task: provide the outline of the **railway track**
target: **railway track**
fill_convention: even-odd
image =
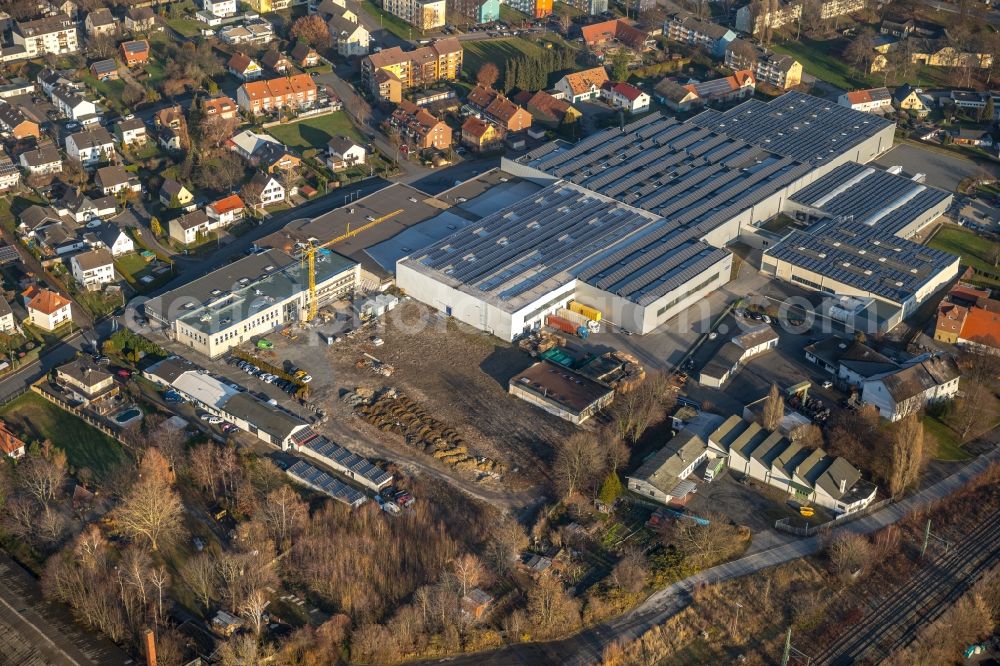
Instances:
[[[987,520],[955,546],[926,565],[912,583],[896,590],[877,603],[855,626],[858,630],[846,633],[813,659],[816,665],[847,666],[857,663],[878,662],[912,642],[921,629],[937,619],[970,588],[981,575],[1000,560],[1000,515],[995,515]]]

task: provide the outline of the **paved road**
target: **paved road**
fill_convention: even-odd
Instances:
[[[959,9],[958,5],[938,0],[921,0],[922,4],[940,12],[941,11],[949,13],[959,13]],[[991,9],[984,12],[981,18],[976,16],[976,22],[983,20],[993,26],[1000,26],[1000,10],[995,9]]]
[[[473,666],[481,666],[485,664],[537,666],[548,664],[568,666],[599,663],[605,649],[614,642],[634,640],[653,627],[661,624],[690,604],[690,590],[701,584],[713,584],[740,577],[819,552],[822,547],[822,538],[817,536],[799,540],[767,550],[703,571],[653,594],[641,605],[620,617],[558,641],[512,645],[495,651],[426,662]],[[864,534],[870,533],[897,522],[917,508],[924,507],[952,493],[995,461],[1000,460],[1000,449],[994,448],[952,475],[900,502],[891,505],[869,516],[847,524],[839,529]]]
[[[0,550],[0,664],[67,666],[115,665],[130,663],[130,658],[115,645],[99,636],[85,632],[75,624],[65,607],[45,602],[36,579]]]

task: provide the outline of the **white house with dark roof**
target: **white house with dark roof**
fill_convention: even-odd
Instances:
[[[341,135],[337,135],[330,139],[327,146],[327,165],[333,171],[337,171],[357,165],[366,163],[367,153],[366,149],[353,140]]]
[[[62,171],[62,158],[57,148],[49,143],[34,150],[23,152],[19,157],[20,166],[27,171],[29,175],[41,175],[59,173]]]
[[[67,136],[65,142],[67,155],[72,159],[78,161],[82,166],[87,167],[95,166],[102,161],[109,160],[114,156],[114,143],[110,134],[102,126]]]
[[[70,258],[71,273],[76,281],[89,291],[100,290],[105,284],[109,284],[115,281],[115,276],[112,253],[104,247],[75,255]]]
[[[94,179],[95,184],[101,191],[105,195],[111,195],[125,191],[130,191],[137,194],[141,192],[141,185],[137,176],[130,172],[120,165],[110,165],[110,166],[99,168],[96,172]]]
[[[881,416],[891,421],[896,421],[913,412],[923,409],[926,405],[954,398],[958,392],[961,373],[955,362],[950,356],[942,355],[932,356],[926,355],[910,361],[906,366],[866,380],[863,385],[861,398],[863,402],[871,404],[878,408]]]

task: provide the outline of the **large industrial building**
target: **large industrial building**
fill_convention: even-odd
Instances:
[[[170,292],[149,300],[143,305],[146,315],[168,330],[175,340],[201,353],[213,358],[256,336],[266,334],[289,323],[301,321],[309,310],[310,292],[306,263],[278,250],[269,250],[239,260]],[[359,283],[360,264],[326,249],[316,253],[315,268],[316,303],[321,307],[355,291]]]

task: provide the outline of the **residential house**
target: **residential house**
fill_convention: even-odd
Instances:
[[[204,210],[198,209],[171,220],[168,224],[168,231],[171,238],[181,243],[188,245],[192,244],[204,237],[211,231],[211,221]]]
[[[912,87],[908,84],[905,84],[895,89],[892,96],[892,103],[894,107],[902,111],[907,111],[912,113],[921,118],[925,117],[929,114],[930,110],[920,97],[922,90]]]
[[[100,414],[105,414],[112,410],[117,404],[115,400],[119,393],[120,389],[112,374],[95,365],[88,359],[82,357],[64,365],[57,367],[54,374],[55,383],[62,388],[69,397],[78,402],[84,407],[92,410]]]
[[[71,0],[42,0],[37,4],[42,14],[52,16],[50,15],[64,14],[75,20],[79,18],[79,9],[76,3]]]
[[[844,458],[828,454],[825,450],[811,448],[790,440],[778,432],[768,432],[756,422],[732,415],[708,435],[706,444],[711,452],[719,452],[732,472],[737,475],[778,489],[793,497],[801,504],[815,504],[839,514],[851,514],[863,509],[873,502],[878,486],[862,478],[860,471]]]
[[[263,69],[254,59],[243,53],[235,53],[229,60],[227,64],[228,71],[238,78],[244,81],[249,81],[259,79],[263,74]]]
[[[110,81],[119,80],[120,77],[118,69],[118,63],[113,59],[106,59],[97,61],[91,64],[89,69],[92,76],[100,81]]]
[[[454,5],[455,10],[460,14],[470,19],[477,24],[493,23],[500,20],[500,4],[499,0],[458,0]]]
[[[17,231],[23,238],[37,238],[39,234],[47,228],[53,226],[61,225],[63,221],[58,211],[50,206],[41,206],[34,204],[25,209],[18,217]]]
[[[608,0],[571,0],[565,3],[578,11],[589,16],[593,16],[606,13],[608,10]]]
[[[115,215],[117,211],[117,202],[113,196],[107,196],[92,198],[75,188],[66,192],[61,199],[54,204],[54,208],[61,217],[69,219],[79,224],[87,223],[97,219],[102,219]]]
[[[17,186],[20,181],[20,172],[9,157],[0,155],[0,192],[6,191],[12,189]]]
[[[245,207],[241,198],[237,194],[233,194],[209,204],[206,208],[206,212],[210,220],[210,224],[215,228],[224,228],[236,223],[243,219]]]
[[[480,152],[497,148],[502,140],[502,135],[495,125],[470,115],[461,126],[461,142],[475,151]]]
[[[957,145],[973,147],[989,147],[993,146],[993,140],[991,132],[987,130],[960,128],[953,135],[953,142]]]
[[[766,5],[762,8],[753,4],[744,6],[737,10],[735,26],[737,31],[757,36],[765,27],[773,29],[798,22],[802,18],[803,2],[778,2],[770,7]]]
[[[751,43],[741,39],[735,39],[726,47],[725,56],[725,65],[734,70],[752,70],[757,83],[765,83],[784,90],[800,85],[802,81],[803,67],[799,62],[790,56],[782,55],[761,49]]]
[[[52,54],[56,55],[74,53],[79,50],[77,27],[76,22],[69,16],[65,14],[56,15],[32,20],[15,22],[12,35],[14,45],[24,48],[25,57],[33,58],[47,54]]]
[[[126,29],[134,35],[138,33],[149,33],[156,30],[156,18],[154,12],[149,7],[131,7],[126,11],[124,24]]]
[[[57,293],[46,288],[38,288],[33,291],[33,295],[28,302],[26,306],[28,314],[27,323],[42,330],[50,332],[67,322],[71,321],[71,303],[68,299]]]
[[[108,36],[112,36],[116,34],[118,29],[117,22],[108,8],[99,8],[88,13],[84,22],[86,34],[90,37]]]
[[[457,80],[462,70],[463,48],[457,37],[436,40],[428,46],[405,52],[398,47],[392,47],[369,55],[362,59],[362,83],[381,100],[398,103],[402,92],[416,88],[425,87],[440,80]]]
[[[236,0],[202,0],[202,4],[203,10],[217,17],[225,18],[233,16],[237,13],[238,7]]]
[[[609,79],[606,70],[602,65],[594,68],[568,74],[562,77],[555,85],[555,89],[563,94],[568,101],[573,104],[600,97],[601,88]]]
[[[291,70],[292,64],[289,58],[284,54],[274,49],[269,49],[261,59],[261,65],[277,73],[286,74]]]
[[[696,47],[701,46],[714,56],[719,58],[724,57],[726,48],[737,36],[735,32],[729,29],[708,21],[704,21],[685,11],[677,11],[668,16],[663,26],[663,34],[670,40]]]
[[[116,258],[135,251],[135,244],[131,237],[122,230],[121,226],[115,223],[118,218],[109,222],[105,223],[93,231],[95,237],[100,247],[104,247]]]
[[[149,42],[144,39],[142,40],[125,41],[119,45],[119,54],[123,62],[129,67],[145,64],[148,60],[150,55],[150,49]]]
[[[250,185],[254,188],[260,190],[259,205],[265,207],[284,202],[286,197],[286,190],[274,176],[259,171],[250,181]]]
[[[892,109],[892,96],[888,89],[884,87],[852,91],[839,95],[838,104],[859,111],[873,113],[881,113]]]
[[[169,152],[178,152],[184,150],[184,143],[183,136],[181,132],[170,127],[159,126],[156,131],[157,143],[165,150]]]
[[[39,71],[36,77],[37,82],[41,85],[43,92],[47,95],[51,95],[52,90],[57,87],[65,87],[80,92],[86,88],[71,76],[69,72],[62,72],[57,70],[53,70],[46,67]]]
[[[357,165],[365,164],[367,157],[366,149],[351,139],[341,135],[337,135],[331,138],[327,145],[327,166],[333,171],[339,171]]]
[[[112,195],[120,192],[127,191],[133,192],[137,194],[141,193],[141,185],[137,176],[133,173],[128,172],[122,165],[111,165],[97,169],[94,179],[95,184],[100,191],[105,195]]]
[[[159,200],[165,206],[171,208],[185,208],[194,202],[194,195],[190,190],[173,178],[166,178],[161,187],[159,193]]]
[[[84,98],[76,89],[61,85],[50,88],[49,96],[57,111],[71,120],[83,121],[88,118],[97,118],[97,107],[95,103]]]
[[[357,56],[364,56],[368,54],[372,38],[369,32],[360,22],[357,15],[349,9],[338,7],[336,12],[329,14],[326,19],[332,43],[338,54],[346,58]]]
[[[557,98],[545,91],[538,91],[533,94],[529,92],[522,93],[517,99],[532,115],[533,123],[554,129],[564,125],[571,125],[579,120],[582,114],[564,99]]]
[[[0,450],[9,457],[16,459],[23,457],[26,451],[26,446],[25,442],[12,433],[5,422],[0,421]]]
[[[939,306],[934,339],[943,342],[973,347],[994,353],[1000,353],[1000,301],[992,300],[988,291],[976,289],[962,283],[958,283]]]
[[[232,136],[226,143],[229,148],[242,158],[255,165],[257,159],[256,157],[265,146],[272,144],[282,145],[278,141],[271,136],[266,134],[260,134],[248,129]]]
[[[287,171],[298,167],[301,163],[301,159],[283,144],[274,142],[269,142],[264,145],[254,154],[253,158],[257,165],[270,174],[279,171]]]
[[[115,156],[114,143],[110,134],[102,126],[66,136],[65,144],[67,156],[85,167],[92,167],[103,161],[109,161]]]
[[[244,21],[241,25],[232,25],[224,27],[218,30],[216,35],[222,42],[233,45],[251,44],[262,45],[271,42],[274,38],[272,23],[262,19]]]
[[[50,144],[45,144],[34,150],[23,152],[19,157],[20,166],[27,171],[29,175],[43,175],[59,173],[62,171],[62,158],[57,148]]]
[[[954,398],[958,392],[961,373],[953,359],[945,355],[925,355],[913,360],[906,366],[871,378],[864,382],[861,397],[864,402],[872,404],[878,408],[881,416],[891,421],[896,421],[913,412],[923,409],[926,405]]]
[[[186,127],[186,121],[184,111],[180,105],[173,106],[164,108],[157,111],[154,115],[154,124],[160,127],[168,127],[175,130],[184,130]]]
[[[317,85],[307,73],[292,76],[244,83],[237,89],[237,103],[240,109],[249,114],[260,114],[278,110],[285,107],[299,109],[307,108],[315,103],[317,96]]]
[[[127,147],[136,147],[144,145],[148,141],[146,125],[141,119],[134,117],[124,119],[116,123],[114,131],[116,139],[120,145]]]
[[[651,102],[649,94],[628,83],[607,81],[602,85],[600,96],[607,103],[614,108],[624,110],[630,113],[640,113],[648,110]]]
[[[444,27],[446,20],[446,0],[383,0],[382,7],[385,11],[398,17],[421,31],[432,30]]]
[[[943,107],[946,101],[950,101],[956,108],[967,112],[974,117],[979,117],[986,110],[988,100],[992,99],[994,107],[993,118],[981,118],[983,122],[1000,120],[1000,92],[984,92],[952,90],[948,98],[942,97],[937,98],[939,102]]]
[[[320,57],[316,50],[311,47],[306,43],[299,41],[292,49],[290,53],[291,59],[296,66],[303,69],[315,67],[320,63]]]
[[[717,107],[729,105],[752,96],[756,85],[756,79],[751,70],[738,70],[731,76],[704,82],[697,82],[681,85],[666,77],[653,89],[657,100],[675,111],[684,112],[707,106]]]
[[[602,54],[610,47],[616,48],[623,47],[639,53],[652,49],[655,43],[646,31],[636,27],[632,22],[622,19],[616,19],[608,21],[581,26],[581,36],[586,46],[593,52]]]
[[[0,332],[7,333],[17,330],[17,327],[13,312],[9,304],[5,298],[0,298]],[[20,256],[15,249],[14,251],[15,255]],[[13,249],[10,245],[5,247]]]
[[[501,93],[491,88],[481,86],[477,86],[468,94],[468,105],[479,115],[489,122],[498,126],[502,131],[499,138],[502,138],[503,133],[521,131],[531,126],[532,117],[530,113],[509,99]]]
[[[461,599],[462,612],[476,621],[483,619],[494,600],[492,596],[476,586],[469,590],[467,594]]]
[[[408,144],[412,143],[419,149],[431,149],[444,150],[450,147],[452,143],[452,132],[450,127],[427,110],[409,101],[404,99],[398,105],[388,120],[388,124],[397,129]]]
[[[110,251],[104,248],[98,248],[72,256],[70,260],[71,273],[76,281],[89,291],[96,291],[115,281],[115,274],[112,255]]]
[[[5,134],[17,140],[33,137],[36,139],[40,139],[40,131],[39,124],[27,118],[21,110],[8,102],[4,101],[0,103],[0,129]]]
[[[212,118],[219,118],[227,120],[238,118],[238,108],[236,102],[228,96],[222,95],[222,96],[203,101],[202,104],[202,112],[205,117]]]

